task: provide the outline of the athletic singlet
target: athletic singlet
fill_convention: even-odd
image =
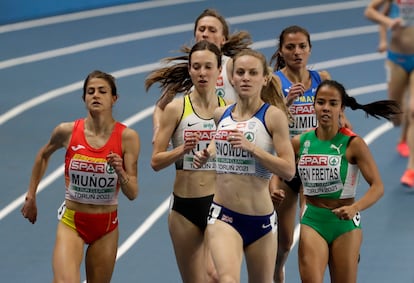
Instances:
[[[310,131],[305,133],[300,136],[300,148],[299,155],[298,170],[304,189],[304,195],[311,196],[317,196],[322,198],[339,199],[351,198],[355,197],[359,176],[359,169],[357,165],[348,163],[345,156],[346,149],[351,139],[357,135],[347,128],[341,128],[332,140],[321,140],[317,138],[315,130]]]
[[[237,95],[232,85],[231,84],[227,74],[227,64],[229,61],[230,57],[223,55],[222,56],[222,69],[220,74],[217,80],[216,87],[216,94],[220,97],[225,99],[229,101],[235,102],[237,98]]]
[[[398,18],[399,16],[399,8],[397,4],[393,1],[392,2],[390,5],[390,8],[388,13],[388,17],[393,18]]]
[[[250,175],[262,178],[269,179],[272,174],[269,170],[259,163],[251,153],[245,150],[238,148],[233,148],[231,144],[227,140],[231,129],[236,129],[243,132],[246,138],[257,146],[270,153],[274,153],[273,142],[271,137],[265,124],[265,114],[270,105],[265,103],[257,112],[253,117],[246,121],[240,122],[234,121],[231,113],[236,104],[234,104],[227,108],[219,121],[215,137],[216,147],[216,173],[230,173],[235,174]]]
[[[311,87],[305,91],[303,95],[297,98],[290,107],[290,110],[294,118],[294,122],[289,125],[289,130],[291,138],[292,137],[314,128],[317,127],[317,121],[313,105],[315,93],[318,86],[322,80],[320,76],[318,71],[308,70],[311,78]],[[280,78],[282,86],[282,90],[285,97],[287,97],[290,87],[291,89],[292,84],[286,76],[280,70],[274,73]]]
[[[197,151],[201,151],[205,148],[207,148],[215,133],[216,127],[213,117],[208,119],[205,119],[198,116],[193,107],[189,95],[185,95],[183,101],[184,106],[182,115],[179,123],[174,131],[172,138],[172,146],[175,148],[183,144],[187,135],[192,136],[195,132],[199,133],[200,137],[199,141],[195,149],[188,153],[184,154],[183,158],[176,161],[175,166],[177,170],[215,170],[215,164],[214,159],[209,160],[200,168],[194,168],[193,163],[194,153]],[[218,106],[225,106],[226,104],[223,98],[218,97]]]
[[[404,27],[405,26],[414,26],[414,0],[396,0],[391,5],[390,13],[390,17],[399,17],[402,19]],[[396,5],[398,9],[396,12],[394,5]]]
[[[85,204],[114,205],[118,204],[118,194],[120,186],[118,183],[118,177],[113,168],[107,164],[106,156],[111,152],[116,153],[122,156],[122,133],[126,126],[118,122],[115,125],[112,133],[106,144],[102,147],[98,149],[91,147],[86,140],[84,133],[84,119],[80,119],[75,121],[70,142],[66,151],[65,160],[65,181],[66,189],[65,198],[69,200]]]

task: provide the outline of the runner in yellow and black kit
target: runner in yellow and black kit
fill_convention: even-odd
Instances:
[[[153,115],[159,115],[160,128],[154,131],[153,153],[151,163],[153,169],[157,171],[165,168],[175,163],[176,172],[168,220],[169,230],[181,276],[183,282],[210,282],[208,278],[214,279],[215,270],[204,241],[204,231],[206,227],[209,208],[215,191],[215,181],[216,177],[214,160],[210,161],[201,169],[192,166],[195,151],[206,148],[215,132],[216,128],[213,118],[214,110],[219,107],[225,105],[224,100],[216,95],[216,82],[221,70],[221,51],[216,45],[205,40],[201,40],[193,46],[188,56],[188,61],[175,63],[150,73],[146,82],[149,88],[153,83],[158,82],[174,96],[180,92],[185,92],[184,97],[178,97],[166,105],[165,110]]]

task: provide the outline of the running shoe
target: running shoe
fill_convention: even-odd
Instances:
[[[400,180],[401,184],[408,187],[414,187],[414,170],[412,169],[406,169],[406,170]]]
[[[409,157],[410,150],[406,141],[402,141],[397,144],[397,150],[399,154],[403,157]]]

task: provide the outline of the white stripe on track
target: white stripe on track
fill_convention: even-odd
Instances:
[[[4,69],[9,67],[78,52],[109,45],[162,35],[172,32],[171,28],[165,28],[130,34],[89,42],[68,47],[16,58],[0,62],[0,69]],[[349,1],[341,3],[289,9],[228,18],[229,23],[234,24],[276,18],[349,9],[364,7],[368,1]],[[34,27],[106,15],[116,13],[121,13],[126,10],[151,8],[140,3],[138,4],[118,6],[113,8],[107,8],[48,18],[4,26],[0,27],[0,34],[2,33]],[[46,101],[77,90],[82,87],[83,82],[81,81],[48,92],[13,108],[0,116],[0,125],[27,110]],[[169,196],[153,212],[118,248],[117,260],[133,246],[168,209]],[[383,55],[376,53],[365,54],[322,62],[315,64],[315,68],[323,69],[364,62],[384,59]],[[312,41],[323,40],[330,38],[365,34],[377,32],[377,26],[373,25],[321,33],[312,34]],[[123,77],[152,70],[157,67],[159,63],[155,63],[122,70],[111,73],[116,77]],[[63,174],[65,165],[61,165],[49,175],[43,178],[38,187],[38,194]],[[386,90],[386,84],[382,83],[347,90],[351,96]],[[370,132],[364,138],[368,144],[392,128],[392,124],[388,122]],[[154,106],[151,106],[123,121],[128,125],[132,125],[144,119],[152,114]],[[25,194],[16,199],[0,211],[0,220],[1,220],[24,203]],[[274,40],[268,40],[254,43],[253,47],[257,49],[277,46]],[[175,26],[173,32],[192,31],[193,23]],[[296,244],[299,234],[299,225],[295,229],[294,244]],[[166,5],[170,0],[154,1]],[[175,3],[193,2],[191,0],[185,1],[176,0]]]
[[[139,3],[131,4],[121,5],[110,7],[102,8],[79,12],[56,16],[49,17],[10,24],[0,26],[0,34],[10,32],[28,29],[55,24],[58,24],[67,22],[80,20],[97,17],[122,13],[126,13],[134,11],[161,7],[165,6],[169,6],[186,3],[205,1],[206,0],[159,0],[157,1],[148,1]]]
[[[24,112],[34,107],[47,101],[69,93],[81,89],[84,81],[79,81],[63,87],[55,89],[26,101],[12,108],[0,116],[0,126],[10,120]],[[316,63],[312,65],[313,69],[324,69],[365,62],[384,59],[384,55],[376,53],[370,53],[347,57]],[[110,73],[117,78],[119,78],[130,76],[141,73],[148,72],[160,66],[160,63],[153,63],[151,64],[143,65],[113,72]],[[381,83],[373,85],[366,86],[361,89],[356,89],[360,92],[366,93],[364,89],[368,89],[370,92],[386,90],[386,84]]]
[[[45,189],[49,185],[62,175],[64,170],[64,165],[61,165],[50,174],[41,180],[38,187],[37,193],[39,193]],[[25,193],[0,210],[0,221],[4,218],[10,213],[22,205],[24,201],[26,193]],[[152,114],[154,109],[154,105],[143,110],[122,122],[130,126],[146,118]],[[371,141],[384,133],[392,128],[392,124],[388,122],[389,123],[384,124],[384,128],[380,127],[368,134],[367,138]],[[377,85],[372,85],[372,87],[368,86],[361,88],[352,89],[348,90],[349,94],[356,93],[356,95],[360,95],[378,91]],[[384,88],[385,90],[385,83]]]
[[[160,28],[133,33],[121,35],[74,45],[24,56],[2,61],[0,61],[0,70],[11,67],[39,61],[98,48],[144,39],[184,32],[193,30],[194,23],[189,23],[185,24],[177,25],[164,28]],[[316,13],[336,11],[348,9],[359,8],[366,5],[366,1],[349,1],[339,3],[310,6],[290,9],[279,10],[262,13],[256,13],[242,16],[230,17],[227,19],[229,23],[236,24],[285,17],[293,15],[297,16],[302,15]],[[362,31],[355,30],[356,34],[362,33],[367,33],[366,29],[370,29],[374,32],[378,32],[377,25],[372,25],[372,27],[368,26],[362,27]],[[352,31],[352,29],[345,29],[345,31]]]

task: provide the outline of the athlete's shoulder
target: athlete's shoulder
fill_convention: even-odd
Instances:
[[[183,109],[185,102],[185,95],[176,97],[169,103],[165,106],[164,112],[176,112],[182,109]]]
[[[58,124],[55,128],[54,132],[58,134],[71,134],[75,126],[76,125],[80,125],[78,124],[83,123],[83,119],[78,119],[78,120],[67,122],[62,122]],[[82,128],[83,130],[83,127]]]

